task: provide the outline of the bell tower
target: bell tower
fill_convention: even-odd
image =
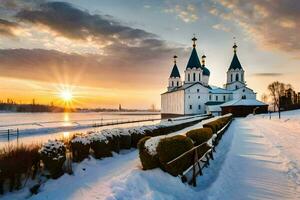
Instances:
[[[176,59],[178,58],[175,54],[173,57],[174,61],[174,65],[171,73],[169,79],[168,91],[170,91],[177,87],[179,87],[183,84],[182,83],[179,71],[176,63]]]
[[[235,42],[233,46],[234,54],[231,63],[227,72],[227,78],[226,89],[233,90],[238,89],[245,86],[246,84],[244,77],[244,71],[240,62],[237,55],[237,47],[238,47]]]

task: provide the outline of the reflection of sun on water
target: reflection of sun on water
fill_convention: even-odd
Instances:
[[[66,126],[70,126],[71,125],[69,115],[69,113],[62,113],[64,114],[63,119],[64,117],[64,121],[63,125]]]
[[[63,132],[63,135],[64,139],[69,139],[70,135],[70,132]]]

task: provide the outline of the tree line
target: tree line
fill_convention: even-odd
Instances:
[[[13,99],[8,99],[5,101],[1,100],[0,103],[0,111],[19,112],[63,112],[64,110],[64,108],[57,106],[56,106],[52,103],[50,103],[50,105],[39,104],[34,101],[36,100],[33,99],[31,104],[24,104],[15,102]]]
[[[284,83],[277,81],[274,82],[268,85],[269,96],[265,94],[262,95],[262,101],[267,102],[270,97],[270,102],[272,102],[274,111],[283,110],[287,110],[300,109],[300,92],[297,93],[293,88],[293,85]]]

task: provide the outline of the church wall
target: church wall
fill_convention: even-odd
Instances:
[[[208,100],[208,89],[199,84],[197,84],[185,90],[185,113],[186,115],[195,114],[204,114],[206,111],[205,104]]]
[[[185,72],[185,83],[190,83],[201,82],[203,78],[202,74],[202,70],[200,69],[192,68],[194,69],[187,69]],[[193,78],[194,75],[193,75],[195,72],[195,82]],[[189,79],[188,77],[190,77],[190,81]]]
[[[202,75],[202,80],[205,85],[208,85],[209,80],[209,76],[205,76],[207,75],[203,76]]]
[[[218,102],[226,102],[232,100],[232,94],[227,94],[229,93],[224,94],[218,93],[219,94],[210,93],[208,99],[209,101]],[[224,98],[225,96],[225,100]]]
[[[241,88],[245,86],[246,85],[240,82],[232,82],[234,83],[227,84],[226,87],[227,90],[236,90],[237,88]]]
[[[241,99],[244,95],[246,98],[247,99],[256,99],[256,93],[255,93],[251,90],[249,88],[243,87],[245,88],[241,88],[233,92],[233,99]]]
[[[184,113],[184,90],[179,90],[179,91],[168,93],[162,94],[161,97],[161,113],[166,114],[174,114],[183,115]]]

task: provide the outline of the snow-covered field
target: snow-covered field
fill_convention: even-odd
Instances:
[[[98,131],[104,129],[120,127],[126,127],[146,125],[151,125],[160,122],[159,120],[112,125],[94,128],[94,124],[103,124],[121,122],[125,122],[152,119],[160,119],[160,114],[156,114],[144,112],[105,112],[90,112],[88,113],[0,113],[0,148],[8,144],[7,137],[7,130],[12,129],[16,130],[18,128],[20,131],[18,142],[23,144],[40,143],[46,142],[50,139],[65,138],[71,137],[74,133],[92,131]],[[11,135],[9,143],[13,145],[17,143],[16,135]]]
[[[65,175],[57,180],[50,180],[43,185],[39,194],[31,197],[30,199],[110,199],[213,199],[300,199],[300,110],[283,113],[281,121],[277,119],[274,115],[270,121],[268,115],[258,115],[235,119],[216,148],[215,159],[208,168],[204,169],[204,175],[197,178],[198,186],[194,188],[181,183],[180,179],[169,175],[157,169],[142,172],[137,150],[123,151],[113,157],[100,160],[96,160],[92,158],[74,166],[74,175]],[[29,193],[24,189],[16,193],[6,195],[1,199],[21,199]],[[180,134],[195,128],[202,127],[202,122],[173,134]]]

